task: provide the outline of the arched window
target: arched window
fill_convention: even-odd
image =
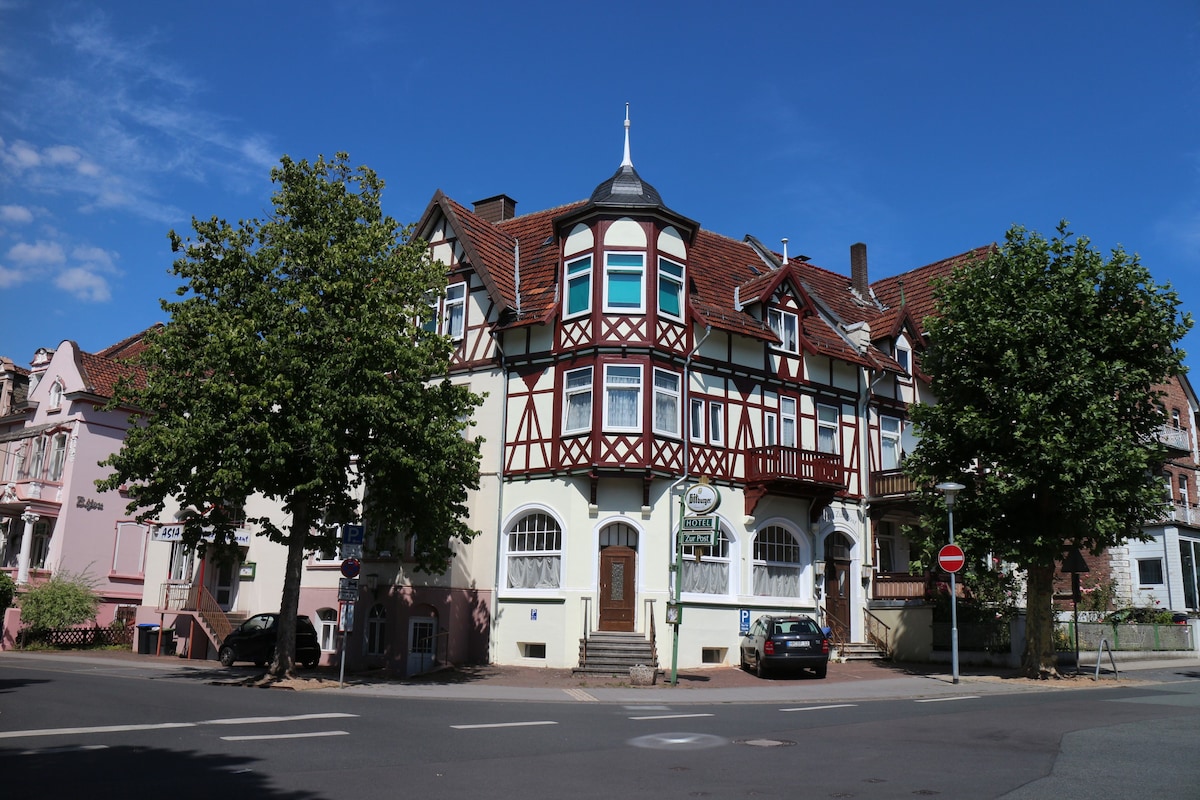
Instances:
[[[753,572],[754,594],[760,596],[787,597],[800,597],[801,556],[799,543],[792,532],[782,526],[768,526],[756,533],[754,545]]]
[[[638,542],[638,531],[632,526],[626,523],[616,522],[603,527],[599,536],[599,544],[601,548],[609,546],[625,546],[637,550]]]
[[[385,655],[386,643],[386,612],[382,604],[377,603],[369,610],[366,628],[366,655],[379,656]]]
[[[332,608],[323,608],[316,611],[319,623],[318,630],[321,651],[332,652],[336,650],[337,640],[336,636],[338,616],[337,611]]]
[[[49,390],[48,397],[48,408],[51,410],[60,409],[62,405],[64,386],[60,379],[56,379],[52,384]]]
[[[725,595],[730,593],[730,540],[723,526],[718,533],[717,547],[711,548],[686,545],[681,547],[682,562],[681,581],[680,587],[682,592]],[[696,558],[698,551],[701,558]]]
[[[548,514],[538,512],[525,515],[516,522],[507,535],[507,587],[519,589],[559,589],[561,578],[562,532],[556,520]]]

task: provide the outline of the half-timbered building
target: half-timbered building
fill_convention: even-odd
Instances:
[[[850,279],[764,246],[752,236],[737,240],[713,233],[671,207],[631,164],[627,121],[625,156],[617,171],[583,201],[521,216],[507,194],[465,206],[438,191],[415,229],[448,269],[449,287],[437,303],[439,325],[458,342],[452,376],[499,400],[498,412],[476,419],[497,466],[495,535],[474,542],[465,557],[481,559],[485,540],[495,546],[490,655],[495,662],[575,667],[596,632],[624,632],[661,641],[677,582],[682,611],[678,664],[729,663],[735,660],[741,620],[768,610],[803,611],[820,617],[844,641],[865,641],[865,609],[876,567],[906,573],[908,556],[896,525],[884,540],[871,536],[872,479],[896,469],[906,445],[908,405],[920,398],[911,355],[919,329],[903,303],[885,303],[868,285],[865,244],[852,246]],[[683,489],[708,480],[721,494],[715,547],[684,546],[678,575],[674,568]]]

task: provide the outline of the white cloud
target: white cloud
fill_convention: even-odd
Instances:
[[[84,267],[74,267],[66,270],[57,276],[54,282],[57,287],[66,291],[81,300],[91,302],[106,302],[111,299],[111,289],[105,278]]]
[[[0,205],[0,222],[14,223],[19,224],[27,224],[33,221],[33,214],[31,210],[25,206],[15,205]]]
[[[7,289],[15,287],[29,280],[30,276],[26,271],[10,269],[0,264],[0,289]]]
[[[115,255],[99,247],[83,245],[74,248],[70,254],[73,261],[86,263],[93,268],[108,271],[116,271],[115,264]]]
[[[65,263],[66,257],[63,249],[59,243],[39,241],[33,244],[21,242],[15,245],[8,251],[8,259],[30,267],[45,266],[51,266]]]

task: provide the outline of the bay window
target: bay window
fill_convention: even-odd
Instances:
[[[592,426],[592,368],[588,367],[569,371],[565,374],[564,393],[563,433],[577,433],[590,430]]]
[[[645,312],[644,288],[645,256],[639,253],[607,253],[605,260],[605,313],[641,313]]]
[[[642,367],[636,366],[610,365],[604,367],[605,384],[604,423],[605,430],[626,431],[640,431],[642,427],[641,413],[642,405]]]
[[[591,304],[592,260],[591,255],[568,262],[566,266],[566,275],[565,318],[590,312]]]
[[[653,429],[657,433],[673,436],[678,436],[680,432],[680,375],[662,370],[654,369],[654,418]]]
[[[659,295],[658,306],[660,313],[677,318],[683,318],[683,292],[684,282],[683,277],[684,269],[682,265],[660,258],[658,279]]]

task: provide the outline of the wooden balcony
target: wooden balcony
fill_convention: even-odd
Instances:
[[[894,573],[876,572],[873,577],[872,586],[872,599],[879,600],[919,600],[925,598],[930,584],[930,578],[929,574],[915,575],[907,573]]]
[[[790,481],[798,483],[815,484],[840,490],[845,488],[844,470],[840,455],[823,453],[776,445],[751,449],[747,453],[747,480],[751,482]]]
[[[913,480],[900,469],[873,471],[870,476],[870,496],[872,500],[879,499],[902,499],[916,492],[917,488]]]
[[[829,504],[835,495],[846,488],[845,472],[840,455],[776,445],[751,449],[746,454],[746,515],[753,515],[758,502],[768,493],[812,499],[814,515]]]

